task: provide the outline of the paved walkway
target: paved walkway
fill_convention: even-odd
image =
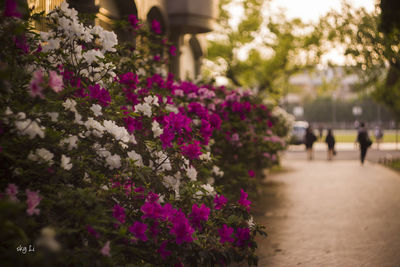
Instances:
[[[361,266],[382,267],[400,267],[400,175],[377,164],[367,162],[362,168],[358,161],[318,161],[290,160],[286,159],[282,163],[286,171],[268,177],[263,188],[263,196],[259,203],[254,207],[255,220],[267,226],[268,237],[259,241],[259,266],[280,267],[302,266],[345,267]]]

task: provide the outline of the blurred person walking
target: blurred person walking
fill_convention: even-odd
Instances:
[[[335,140],[332,129],[328,129],[328,131],[327,135],[325,139],[326,144],[327,142],[328,148],[328,153],[327,158],[328,160],[332,160],[334,155],[335,155],[335,147],[334,149],[335,144]]]
[[[381,142],[383,138],[383,132],[382,128],[378,125],[375,127],[374,134],[377,145],[377,150],[379,150],[379,145]]]
[[[368,132],[365,126],[365,122],[361,122],[359,128],[356,142],[360,143],[359,144],[360,150],[360,157],[361,163],[363,166],[367,151],[367,150],[372,144],[372,142],[368,135]]]
[[[305,138],[304,142],[306,146],[307,154],[308,161],[313,159],[313,145],[317,138],[313,132],[312,128],[310,125],[306,130]]]

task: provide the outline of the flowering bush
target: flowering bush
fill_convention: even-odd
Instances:
[[[5,265],[120,265],[131,264],[135,266],[154,265],[222,265],[247,260],[250,265],[257,264],[255,234],[264,234],[263,227],[254,223],[249,213],[251,202],[248,198],[246,182],[276,161],[276,152],[284,146],[274,132],[274,118],[265,106],[255,103],[256,98],[244,92],[174,80],[165,70],[169,57],[175,55],[175,48],[162,36],[159,23],[153,20],[149,29],[131,14],[126,24],[138,40],[137,44],[118,44],[117,35],[98,26],[86,26],[78,19],[76,11],[64,3],[46,16],[47,32],[38,32],[32,28],[32,21],[39,17],[21,14],[21,7],[11,0],[6,0],[0,20],[0,38],[4,48],[0,52],[1,95],[0,100],[0,175],[1,179],[0,220],[2,246],[0,254]],[[35,246],[35,252],[22,257],[13,248]]]

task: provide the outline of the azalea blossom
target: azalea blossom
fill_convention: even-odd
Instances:
[[[26,189],[27,201],[27,205],[28,207],[26,211],[28,215],[32,216],[34,214],[39,215],[40,211],[37,207],[39,204],[42,198],[39,195],[39,191],[32,191],[28,189]]]
[[[106,256],[111,257],[110,252],[110,241],[107,241],[100,251],[102,255]]]
[[[49,74],[49,84],[50,88],[51,88],[57,93],[62,91],[63,89],[63,81],[61,76],[57,74],[58,73],[54,71],[50,71]]]

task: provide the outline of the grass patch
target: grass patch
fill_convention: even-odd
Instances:
[[[382,164],[396,171],[400,172],[400,158],[395,158],[397,159],[387,160],[383,161]]]
[[[342,133],[337,133],[339,134],[335,134],[335,139],[337,143],[354,143],[357,137],[357,134],[355,133],[348,133],[350,134]],[[384,142],[382,143],[395,143],[396,141],[396,134],[394,133],[387,133],[389,134],[385,134],[382,141]],[[370,135],[370,136],[374,143],[375,141],[375,137]],[[398,140],[400,143],[400,136],[398,136]]]

